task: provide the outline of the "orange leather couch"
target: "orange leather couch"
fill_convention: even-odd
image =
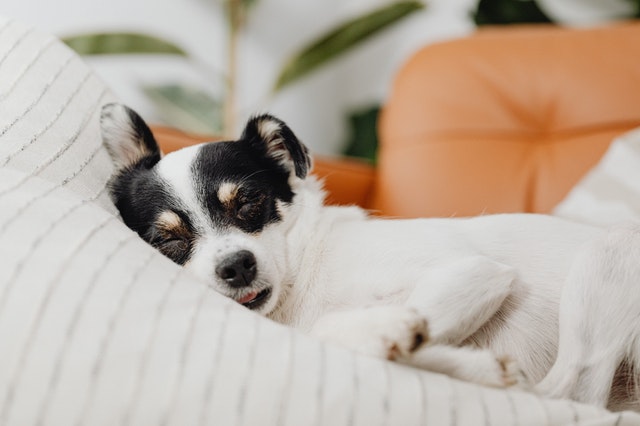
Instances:
[[[380,149],[377,168],[346,159],[315,159],[315,173],[325,178],[332,203],[361,205],[381,215],[399,217],[438,216],[467,216],[485,213],[512,212],[549,212],[601,156],[615,137],[640,125],[640,22],[629,22],[591,29],[571,29],[548,26],[507,27],[483,29],[468,37],[425,47],[410,58],[397,74],[379,122]],[[168,150],[194,141],[168,129],[155,129],[161,143]]]

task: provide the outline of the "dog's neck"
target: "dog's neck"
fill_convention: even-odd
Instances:
[[[322,283],[317,281],[314,271],[318,271],[318,266],[322,261],[322,247],[333,229],[336,223],[347,221],[361,221],[367,219],[367,214],[361,208],[353,206],[349,207],[325,206],[325,193],[322,188],[322,184],[313,175],[303,180],[299,180],[292,185],[296,195],[288,213],[291,223],[286,232],[287,244],[287,264],[291,266],[285,279],[285,293],[281,299],[281,304],[269,316],[279,322],[298,326],[304,328],[306,324],[300,323],[316,315],[305,311],[309,305],[301,306],[304,298],[309,295],[311,291],[322,291]],[[289,317],[292,313],[299,313],[297,318]]]

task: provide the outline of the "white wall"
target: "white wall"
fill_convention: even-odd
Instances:
[[[349,110],[368,106],[385,98],[395,71],[412,52],[424,44],[466,34],[473,29],[469,14],[478,0],[429,0],[427,9],[414,15],[330,66],[270,97],[270,89],[282,64],[296,50],[342,20],[393,0],[259,0],[250,17],[248,28],[241,41],[240,97],[239,104],[242,119],[255,112],[272,112],[288,122],[301,139],[315,152],[326,154],[339,153],[346,138],[346,115]],[[102,30],[133,30],[163,36],[179,44],[197,59],[197,65],[170,58],[93,58],[89,61],[123,100],[135,108],[149,121],[160,122],[153,105],[138,89],[142,83],[181,81],[195,82],[215,93],[221,91],[225,57],[225,25],[220,6],[221,0],[65,0],[22,0],[3,3],[0,13],[28,22],[43,30],[61,36]],[[557,20],[570,24],[590,24],[628,13],[633,8],[627,0],[539,0],[540,6]]]
[[[298,48],[332,27],[341,20],[391,0],[260,0],[250,17],[248,29],[241,39],[240,109],[243,120],[251,113],[269,111],[283,118],[313,151],[328,154],[339,152],[346,137],[346,111],[384,99],[395,71],[411,52],[425,43],[466,34],[473,29],[469,16],[475,0],[430,0],[428,9],[411,17],[348,56],[286,89],[273,97],[268,97],[280,65]],[[224,27],[219,0],[59,0],[55,1],[21,0],[4,4],[1,13],[30,23],[43,30],[62,36],[86,32],[109,30],[134,30],[163,36],[181,45],[203,64],[205,69],[224,70]],[[137,90],[139,83],[178,80],[196,81],[215,91],[220,88],[221,74],[213,71],[204,73],[183,61],[168,58],[123,58],[103,57],[89,60],[93,66],[124,100],[151,121],[159,121],[151,103]]]

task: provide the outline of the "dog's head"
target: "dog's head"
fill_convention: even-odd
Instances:
[[[103,140],[116,166],[116,172],[110,183],[111,195],[126,224],[148,242],[176,263],[184,265],[209,282],[216,290],[249,308],[265,314],[274,309],[282,292],[282,283],[287,268],[286,231],[291,224],[290,212],[297,184],[305,178],[312,164],[306,148],[283,122],[270,115],[260,115],[249,120],[240,139],[236,141],[199,144],[163,156],[149,128],[135,112],[123,105],[109,104],[104,107],[101,119]]]

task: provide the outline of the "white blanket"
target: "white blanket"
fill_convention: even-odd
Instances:
[[[608,226],[623,222],[640,220],[640,129],[636,129],[621,136],[614,140],[601,160],[570,192],[567,196],[554,210],[555,215],[582,222],[602,226]]]
[[[339,348],[328,346],[259,316],[222,297],[159,254],[121,223],[104,187],[113,168],[100,140],[98,117],[101,105],[115,98],[83,62],[57,40],[0,17],[0,425],[183,425],[368,425],[640,425],[640,416],[631,413],[617,414],[567,401],[548,400],[518,390],[496,390],[458,382],[442,376],[356,355]]]

